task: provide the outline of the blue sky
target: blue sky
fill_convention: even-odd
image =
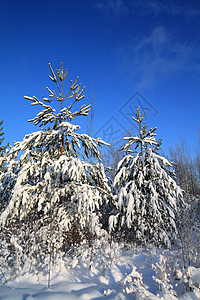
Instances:
[[[94,90],[95,108],[94,130],[95,134],[107,140],[114,138],[114,134],[131,127],[131,114],[135,114],[138,105],[146,108],[146,121],[151,127],[157,126],[158,138],[163,138],[163,148],[166,152],[168,147],[176,145],[181,135],[185,138],[191,150],[195,150],[195,138],[200,120],[199,116],[200,106],[200,1],[154,0],[133,1],[119,0],[45,1],[26,1],[0,0],[0,67],[0,85],[1,89],[0,98],[1,103],[0,118],[4,120],[4,129],[6,142],[13,144],[14,140],[21,140],[25,134],[38,130],[35,126],[27,121],[35,116],[38,110],[30,106],[30,102],[24,99],[24,95],[41,97],[49,95],[45,88],[50,84],[48,62],[55,68],[59,68],[61,60],[68,69],[68,78],[74,80],[78,74],[81,83],[86,87],[84,104],[91,103],[92,85]],[[87,129],[87,118],[79,120],[83,131]]]

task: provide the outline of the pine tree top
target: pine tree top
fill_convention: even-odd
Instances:
[[[51,74],[49,77],[52,82],[56,85],[56,91],[47,87],[46,88],[49,93],[49,97],[42,97],[41,101],[35,96],[32,97],[26,96],[24,98],[31,101],[31,106],[38,105],[43,109],[34,118],[28,121],[40,126],[54,124],[52,129],[49,125],[48,129],[42,131],[41,135],[45,138],[45,134],[52,140],[56,141],[57,149],[60,149],[60,155],[66,154],[68,156],[73,155],[71,156],[77,157],[82,144],[84,151],[83,155],[86,157],[93,156],[100,160],[101,156],[96,146],[109,145],[100,139],[95,139],[85,134],[76,133],[80,126],[71,124],[70,122],[79,116],[87,116],[91,108],[91,105],[82,105],[78,110],[74,110],[74,105],[85,97],[83,94],[85,87],[82,88],[80,83],[78,83],[79,78],[78,76],[74,82],[71,79],[70,85],[67,91],[64,90],[66,86],[65,81],[68,71],[63,69],[63,64],[61,61],[61,68],[54,71],[50,63],[49,66]],[[60,103],[60,110],[56,111],[50,104],[55,101]],[[67,104],[65,108],[63,104]],[[48,145],[44,140],[44,144]]]
[[[158,127],[148,129],[148,126],[147,126],[144,121],[145,111],[144,109],[143,113],[141,117],[140,107],[138,107],[136,115],[136,117],[132,117],[133,120],[139,124],[139,133],[137,134],[133,137],[124,137],[123,139],[128,141],[125,145],[121,150],[123,150],[127,152],[131,152],[130,148],[134,143],[135,145],[135,151],[139,146],[141,155],[143,152],[143,147],[148,148],[148,146],[154,146],[155,149],[159,149],[158,148],[161,144],[161,140],[158,141],[157,142],[155,137],[158,135],[155,132],[157,128]]]
[[[6,147],[7,146],[1,146],[3,141],[4,141],[4,132],[2,132],[3,128],[3,121],[4,120],[0,121],[0,154],[1,156],[4,151],[5,151]]]
[[[54,71],[50,63],[49,62],[49,66],[51,73],[49,77],[56,85],[57,92],[47,87],[46,88],[49,93],[49,97],[42,97],[42,102],[35,96],[31,97],[27,96],[23,97],[28,100],[32,101],[31,105],[40,105],[43,110],[37,114],[37,116],[29,121],[35,124],[40,126],[45,125],[49,123],[53,123],[57,121],[62,122],[66,120],[69,122],[70,121],[78,116],[83,115],[87,116],[90,109],[91,105],[82,105],[80,109],[77,111],[72,112],[72,109],[75,103],[76,103],[83,99],[84,97],[83,93],[85,89],[85,87],[82,88],[80,83],[78,83],[79,78],[78,75],[74,82],[71,80],[70,86],[67,92],[64,91],[65,87],[64,81],[65,81],[68,71],[63,69],[63,64],[61,61],[61,68]],[[54,101],[61,102],[61,107],[59,112],[55,112],[57,111],[49,104]],[[65,100],[72,100],[70,104],[65,107],[63,106]]]

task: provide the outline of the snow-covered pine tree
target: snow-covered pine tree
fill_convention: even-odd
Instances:
[[[139,134],[133,137],[123,137],[128,142],[122,149],[126,153],[122,160],[118,163],[117,171],[115,176],[114,183],[117,193],[115,204],[117,210],[114,215],[110,215],[109,222],[110,230],[115,229],[118,224],[118,229],[125,233],[126,239],[142,243],[150,242],[159,245],[165,245],[169,247],[177,232],[175,221],[175,217],[177,205],[177,201],[182,197],[182,191],[173,178],[172,164],[166,159],[158,154],[157,150],[161,144],[161,141],[157,142],[155,138],[156,135],[155,130],[158,128],[148,129],[144,121],[145,110],[141,117],[140,109],[138,107],[136,117],[132,119],[137,122],[139,126]],[[130,149],[133,144],[135,144],[135,150],[137,150],[137,154],[133,154],[136,152]]]
[[[3,160],[2,161],[2,157],[4,157],[5,152],[6,148],[7,147],[2,145],[2,144],[4,140],[3,124],[3,120],[1,121],[0,122],[0,159],[1,157],[0,166],[0,171],[5,171],[5,164]]]
[[[4,120],[0,121],[0,156],[3,151],[4,151],[5,147],[1,146],[4,139],[4,133],[2,132],[3,128],[3,121]]]
[[[49,63],[51,74],[50,78],[57,87],[58,93],[48,87],[49,97],[41,101],[35,96],[31,97],[25,96],[25,99],[31,100],[31,105],[38,105],[43,109],[31,121],[36,125],[48,127],[26,135],[22,142],[16,142],[7,155],[7,163],[8,169],[4,176],[0,196],[8,204],[0,217],[0,228],[15,228],[15,239],[13,238],[13,230],[8,234],[16,244],[22,242],[21,247],[28,247],[32,244],[36,250],[28,250],[29,255],[35,256],[36,261],[39,253],[41,254],[40,259],[55,246],[63,251],[72,244],[80,242],[82,238],[97,235],[100,229],[98,211],[103,201],[107,201],[110,191],[104,171],[98,147],[107,144],[100,139],[95,139],[85,134],[78,133],[80,126],[70,123],[78,116],[87,116],[91,106],[82,105],[80,109],[74,111],[74,107],[83,97],[84,90],[78,82],[78,78],[70,84],[69,92],[64,92],[64,82],[68,71],[63,69],[63,65],[61,62],[61,68],[54,71]],[[61,109],[57,111],[50,104],[53,100],[60,103]],[[96,160],[93,164],[89,163],[86,158],[92,155]],[[52,231],[57,232],[52,239]],[[69,102],[65,108],[63,104]],[[37,232],[37,236],[32,233]]]
[[[6,164],[5,160],[6,150],[7,146],[3,146],[2,144],[4,140],[3,124],[3,120],[1,121],[0,122],[0,190],[1,192],[2,179],[4,178],[4,174],[6,170]],[[1,198],[0,196],[0,214],[3,209],[5,204]]]

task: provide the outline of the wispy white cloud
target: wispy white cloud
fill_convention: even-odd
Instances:
[[[165,13],[165,14],[174,15],[174,16],[179,15],[189,17],[191,17],[200,16],[199,3],[196,8],[192,2],[193,1],[187,2],[181,2],[179,5],[176,1],[172,0],[154,0],[148,1],[150,0],[142,0],[144,1],[135,0],[133,6],[134,7],[138,9],[136,10],[142,14],[144,13],[147,14],[151,13],[155,15],[159,15]]]
[[[146,88],[151,88],[157,85],[165,76],[172,75],[177,72],[200,72],[200,65],[196,61],[196,46],[188,46],[187,44],[176,41],[163,27],[156,27],[149,35],[139,40],[134,38],[120,47],[117,51],[118,60],[122,62],[123,66],[127,72],[137,80],[137,87],[141,89]]]
[[[194,17],[200,15],[200,4],[196,1],[180,2],[179,4],[173,0],[136,0],[132,1],[120,0],[97,0],[93,3],[94,7],[98,8],[104,11],[117,15],[123,15],[128,13],[142,15],[147,15],[151,14],[152,15],[157,16],[161,14],[167,14],[177,16],[179,15],[187,17]]]

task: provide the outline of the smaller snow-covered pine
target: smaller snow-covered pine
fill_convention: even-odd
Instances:
[[[155,136],[155,132],[156,128],[149,130],[143,121],[145,113],[141,116],[140,112],[140,108],[138,108],[135,120],[139,125],[139,134],[134,137],[127,137],[123,138],[129,142],[121,149],[127,153],[118,164],[117,170],[114,181],[114,186],[117,191],[117,199],[114,204],[117,210],[114,216],[110,216],[109,222],[110,230],[114,230],[118,223],[118,229],[125,233],[127,239],[143,243],[150,242],[159,245],[165,245],[170,248],[171,242],[177,233],[175,218],[177,206],[177,202],[182,198],[182,191],[173,178],[172,167],[171,163],[163,157],[157,154],[157,150],[161,143],[156,141]],[[138,148],[138,152],[135,156],[130,148],[134,143],[136,151]]]

